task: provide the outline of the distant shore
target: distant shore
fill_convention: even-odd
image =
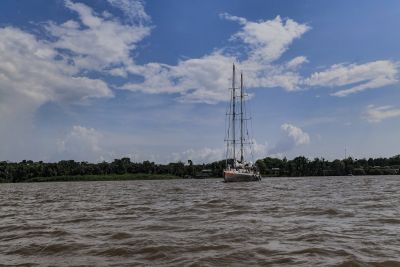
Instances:
[[[173,175],[163,174],[154,174],[136,173],[134,174],[118,174],[96,175],[78,175],[43,177],[35,177],[17,182],[20,183],[47,182],[58,182],[79,181],[114,181],[137,180],[164,180],[179,179],[183,178],[178,176]],[[10,183],[10,181],[0,180],[0,183]]]
[[[25,160],[20,162],[0,161],[0,183],[68,181],[102,181],[125,180],[160,180],[194,178],[205,178],[218,177],[222,179],[222,173],[227,164],[232,165],[234,160],[230,159],[201,164],[194,164],[191,159],[184,163],[180,161],[164,164],[147,161],[139,162],[133,162],[128,158],[122,158],[107,162],[90,163],[85,161],[79,162],[72,160],[62,160],[58,162],[48,162]],[[292,159],[267,157],[256,161],[255,163],[262,177],[294,177],[327,176],[392,175],[400,174],[400,154],[389,158],[370,158],[354,159],[350,157],[340,160],[338,159],[331,161],[320,158],[309,159],[303,156],[299,156]]]

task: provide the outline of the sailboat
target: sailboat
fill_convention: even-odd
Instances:
[[[254,164],[245,160],[245,152],[244,145],[251,145],[251,141],[248,136],[247,125],[247,121],[245,109],[245,97],[243,85],[243,74],[240,75],[240,88],[238,88],[236,86],[236,76],[235,63],[233,66],[231,95],[230,103],[227,114],[227,121],[228,125],[227,129],[226,148],[226,167],[223,172],[224,182],[241,182],[260,181],[261,177],[259,172]],[[237,156],[237,146],[240,145],[240,157]],[[235,123],[240,122],[239,128]],[[239,130],[239,139],[237,139],[238,132]],[[241,94],[237,95],[239,89]]]

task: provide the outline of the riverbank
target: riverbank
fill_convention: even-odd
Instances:
[[[122,180],[157,180],[187,178],[191,177],[198,178],[216,177],[221,176],[226,164],[225,160],[204,164],[194,164],[190,159],[187,163],[179,162],[164,164],[159,164],[149,161],[137,162],[133,162],[128,158],[122,158],[107,162],[92,163],[84,162],[77,162],[73,160],[64,160],[57,162],[48,162],[25,160],[18,162],[0,161],[0,183],[19,182],[64,181]],[[289,160],[285,158],[282,159],[269,157],[257,160],[256,165],[263,177],[302,177],[317,176],[380,175],[395,175],[400,173],[400,155],[388,158],[351,159],[350,157],[342,160],[338,160],[329,161],[322,158],[316,158],[312,160],[302,156]]]
[[[136,180],[164,180],[179,179],[183,178],[178,176],[173,175],[163,174],[155,174],[137,173],[134,174],[125,174],[117,175],[119,174],[97,175],[87,175],[65,176],[39,177],[35,177],[28,179],[17,182],[31,183],[34,182],[56,182],[79,181],[113,181]],[[0,183],[9,183],[12,181],[0,180]]]

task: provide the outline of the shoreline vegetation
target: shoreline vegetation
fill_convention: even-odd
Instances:
[[[83,162],[77,162],[73,160],[64,160],[53,163],[47,163],[40,161],[36,162],[29,160],[24,160],[20,162],[16,162],[0,161],[0,183],[37,182],[66,181],[102,181],[125,180],[162,180],[192,178],[203,178],[222,177],[222,173],[225,166],[225,160],[218,161],[207,164],[195,164],[190,160],[186,163],[180,162],[165,164],[158,164],[148,161],[140,162],[133,162],[128,158],[123,158],[108,162],[93,163]],[[303,156],[296,157],[292,160],[266,157],[267,158],[257,160],[256,164],[260,172],[263,177],[291,177],[314,176],[379,175],[393,175],[400,174],[400,155],[388,158],[384,158],[354,159],[350,157],[342,160],[337,159],[332,161],[329,161],[322,158],[315,158],[311,160]]]

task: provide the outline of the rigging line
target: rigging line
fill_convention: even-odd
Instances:
[[[247,135],[248,136],[250,143],[250,153],[252,161],[254,162],[254,150],[253,143],[254,139],[253,132],[254,134],[253,127],[252,119],[248,119],[250,120],[250,135],[248,129],[248,123],[246,119],[246,123]],[[251,105],[247,105],[246,101],[245,104],[245,112],[249,114],[249,118],[252,118],[252,114]]]
[[[253,124],[252,120],[250,120],[250,124],[251,132],[250,131],[251,139],[252,144],[254,141],[254,135]],[[254,152],[254,148],[253,144],[249,147],[251,147],[251,151],[252,159],[253,163],[255,160]],[[252,112],[250,107],[250,116],[252,116]]]
[[[232,113],[230,101],[228,101],[226,107],[227,112],[229,108],[229,112],[225,118],[225,130],[226,138],[224,139],[229,140],[231,124],[230,126],[231,119],[230,121],[230,114]],[[227,162],[229,155],[229,150],[230,148],[229,143],[230,145],[229,141],[227,141],[226,154],[225,152],[226,165],[227,167]],[[232,97],[232,91],[231,93],[231,99]],[[228,124],[228,127],[226,127],[227,126]]]
[[[243,143],[244,139],[243,134],[243,129],[244,123],[243,118],[244,114],[243,105],[244,98],[243,89],[244,91],[243,84],[243,74],[241,70],[240,79],[240,159],[242,164],[243,164],[244,158],[244,153],[243,148],[244,150]]]
[[[235,68],[235,64],[233,64],[232,73],[232,108],[233,112],[232,119],[232,127],[233,145],[233,150],[234,168],[236,164],[236,140],[235,142],[236,136],[235,118],[236,116],[236,95],[235,86],[236,78],[235,74],[236,74]]]

